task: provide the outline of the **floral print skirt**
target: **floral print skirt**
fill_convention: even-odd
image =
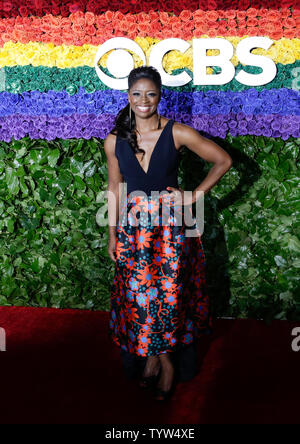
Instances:
[[[167,195],[162,193],[156,197],[148,196],[132,196],[127,193],[122,203],[116,231],[116,252],[115,273],[111,288],[111,301],[109,327],[109,334],[114,342],[124,350],[142,357],[171,352],[190,344],[203,333],[209,332],[212,322],[205,282],[205,255],[202,247],[201,236],[192,214],[191,207],[187,207],[195,225],[189,224],[188,230],[193,229],[194,236],[187,236],[187,225],[184,221],[184,205],[171,205]]]

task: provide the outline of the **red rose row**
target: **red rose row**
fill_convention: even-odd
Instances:
[[[72,13],[79,11],[86,12],[92,12],[95,14],[100,14],[108,10],[126,13],[148,12],[152,10],[156,10],[170,12],[178,14],[183,10],[194,11],[198,9],[206,10],[223,10],[225,11],[235,9],[240,11],[244,11],[251,7],[256,9],[263,8],[273,9],[297,7],[297,0],[198,0],[96,0],[0,0],[0,18],[6,18],[19,16],[26,17],[30,15],[39,16],[50,14],[58,16],[67,17]]]
[[[155,12],[132,14],[108,11],[100,15],[95,15],[90,12],[77,12],[66,17],[48,15],[41,18],[35,17],[0,19],[0,46],[9,41],[25,43],[32,41],[48,43],[74,45],[80,45],[87,44],[98,45],[113,37],[122,36],[134,39],[138,36],[143,37],[148,36],[160,39],[175,37],[187,40],[206,34],[212,37],[219,35],[224,36],[262,36],[266,35],[275,40],[282,37],[291,38],[299,37],[300,33],[296,26],[296,21],[288,7],[279,11],[263,9],[259,10],[252,8],[246,11],[206,11],[198,10],[193,13],[185,9],[177,16],[173,16],[165,12]]]

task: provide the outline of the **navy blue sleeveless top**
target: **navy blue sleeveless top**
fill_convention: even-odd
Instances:
[[[172,131],[174,120],[170,119],[165,126],[162,131],[152,153],[147,173],[144,171],[131,147],[127,141],[117,136],[116,140],[115,153],[119,163],[120,171],[127,185],[127,193],[138,190],[144,191],[148,196],[151,195],[151,191],[161,191],[166,190],[166,187],[170,186],[178,188],[178,169],[180,162],[180,154],[175,146]]]

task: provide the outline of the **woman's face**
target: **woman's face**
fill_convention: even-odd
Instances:
[[[143,78],[134,83],[128,93],[128,99],[130,103],[132,109],[136,115],[142,118],[149,117],[155,113],[160,99],[160,91],[152,80]]]

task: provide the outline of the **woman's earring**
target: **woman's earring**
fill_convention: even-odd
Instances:
[[[157,107],[158,121],[158,129],[162,128],[161,127],[161,118],[159,110],[159,106]]]
[[[131,106],[129,103],[129,112],[130,126],[130,130],[132,128],[131,115]]]

